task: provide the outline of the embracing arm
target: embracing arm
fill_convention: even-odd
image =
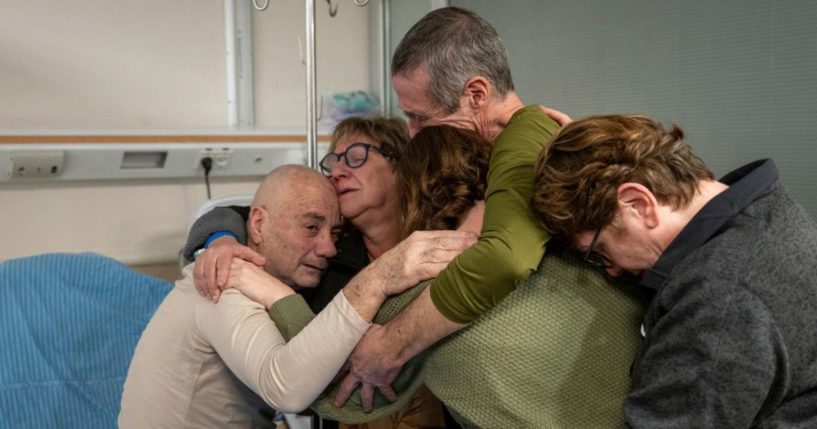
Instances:
[[[203,248],[208,239],[215,233],[224,231],[230,233],[236,238],[239,243],[246,243],[246,219],[248,215],[248,207],[230,206],[232,207],[217,207],[201,216],[191,227],[187,240],[182,250],[182,255],[186,263],[194,261],[193,253],[197,250]]]
[[[269,318],[261,305],[251,301],[236,290],[226,289],[219,305],[208,305],[209,311],[200,313],[197,321],[201,330],[233,373],[246,385],[274,408],[286,412],[296,412],[308,407],[336,375],[360,337],[370,325],[360,318],[345,298],[340,294],[296,336],[288,344]]]
[[[558,129],[558,124],[542,113],[538,106],[529,106],[517,112],[494,143],[489,168],[486,194],[484,222],[479,242],[452,262],[431,285],[431,298],[436,308],[449,320],[459,323],[469,323],[492,308],[531,274],[535,271],[543,255],[548,237],[540,226],[530,206],[533,190],[533,167],[538,156],[547,142]]]
[[[245,245],[246,241],[246,219],[249,215],[249,207],[243,206],[232,206],[228,207],[218,207],[203,215],[192,226],[186,243],[182,251],[185,260],[189,262],[195,259],[194,284],[200,294],[217,303],[221,294],[221,290],[226,284],[233,258],[238,257],[259,265],[265,264],[265,258]],[[199,250],[204,250],[194,258],[193,253]]]
[[[387,295],[398,293],[426,278],[433,277],[457,255],[476,241],[474,233],[454,231],[417,232],[379,258],[352,280],[332,302],[287,343],[263,309],[277,301],[294,302],[281,299],[282,293],[270,298],[266,292],[275,285],[274,279],[259,267],[235,258],[229,280],[231,288],[226,290],[220,304],[204,306],[210,311],[196,318],[200,328],[230,369],[249,387],[274,408],[284,411],[298,411],[311,404],[338,372]],[[259,301],[254,303],[248,296]]]
[[[371,263],[359,273],[343,288],[341,292],[356,311],[365,321],[372,321],[377,313],[386,297],[401,293],[422,281],[436,276],[451,260],[476,242],[476,235],[463,231],[418,231]],[[285,336],[287,340],[296,334],[310,319],[303,311],[299,313],[290,311],[290,305],[308,309],[302,297],[291,297],[274,303],[270,307],[270,316],[278,326],[287,326]]]

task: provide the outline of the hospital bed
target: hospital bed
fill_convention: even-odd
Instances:
[[[112,259],[93,253],[69,254],[59,253],[41,255],[0,262],[0,428],[24,429],[49,427],[64,428],[115,428],[123,385],[134,349],[142,331],[156,308],[172,287],[170,283],[136,272]]]

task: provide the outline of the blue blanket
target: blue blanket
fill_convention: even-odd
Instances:
[[[129,363],[140,335],[155,310],[173,286],[168,282],[138,273],[112,259],[91,253],[77,254],[48,254],[0,262],[0,428],[115,428],[122,390]]]

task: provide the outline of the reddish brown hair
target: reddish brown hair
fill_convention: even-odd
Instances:
[[[402,224],[402,232],[404,237],[416,230],[455,229],[463,217],[477,200],[485,199],[486,179],[491,149],[491,144],[473,131],[446,126],[431,126],[423,128],[404,148],[397,164],[397,173],[399,212],[403,215]]]
[[[572,240],[575,235],[611,224],[616,214],[617,206],[617,189],[622,183],[633,182],[641,184],[650,190],[660,203],[669,205],[676,209],[686,206],[697,192],[700,180],[714,180],[713,174],[691,150],[681,129],[673,124],[668,131],[658,122],[644,116],[632,115],[592,116],[567,125],[555,136],[539,156],[535,168],[533,207],[545,229],[552,235]]]

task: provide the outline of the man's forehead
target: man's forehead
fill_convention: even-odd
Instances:
[[[336,223],[340,217],[338,205],[336,197],[333,192],[331,198],[319,199],[312,199],[308,201],[304,201],[300,204],[296,204],[292,206],[293,210],[292,213],[297,219],[305,221],[318,221],[322,223],[327,222]]]
[[[297,215],[298,218],[306,220],[311,220],[324,221],[328,218],[327,214],[317,211],[310,211],[306,212],[303,212]]]
[[[282,198],[280,206],[283,210],[287,211],[289,216],[301,217],[305,217],[309,215],[321,215],[326,217],[339,208],[337,208],[338,202],[336,192],[329,182],[325,177],[321,177],[322,183],[302,183],[297,188],[290,189],[287,195]]]
[[[402,111],[408,115],[423,115],[428,113],[428,111],[433,109],[433,106],[427,98],[413,92],[410,92],[404,95],[398,95],[398,104]]]
[[[395,75],[393,79],[393,85],[398,97],[398,103],[401,109],[405,112],[421,113],[417,110],[429,110],[434,107],[428,94],[428,86],[427,77],[424,73],[416,72],[408,74]]]

